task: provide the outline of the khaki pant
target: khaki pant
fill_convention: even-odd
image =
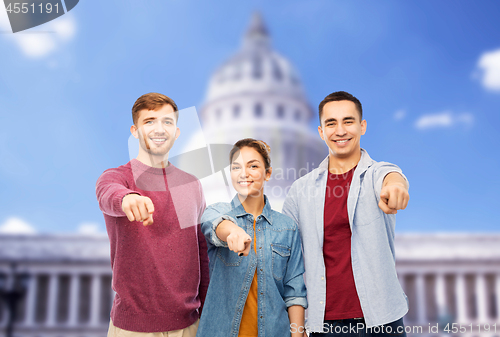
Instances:
[[[195,323],[188,327],[187,328],[173,331],[148,333],[142,332],[136,332],[124,330],[114,326],[111,320],[110,321],[108,333],[107,337],[195,337],[196,335],[199,323],[199,318]]]

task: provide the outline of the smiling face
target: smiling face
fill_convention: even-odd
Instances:
[[[268,181],[271,175],[272,168],[265,169],[265,163],[263,157],[254,149],[250,147],[242,147],[233,157],[231,163],[231,178],[233,186],[241,197],[263,197],[263,193],[264,181]]]
[[[139,139],[140,147],[137,159],[144,163],[154,165],[168,159],[168,153],[181,132],[176,125],[176,117],[172,105],[165,105],[157,110],[143,110],[139,111],[139,116],[136,124],[131,126],[131,132],[135,138]]]
[[[359,161],[360,151],[360,139],[366,130],[366,120],[360,120],[360,115],[354,103],[346,100],[340,101],[333,101],[326,104],[323,108],[321,119],[321,126],[318,126],[318,131],[321,137],[329,148],[330,155],[334,158],[345,160],[352,160],[357,162],[356,157]]]

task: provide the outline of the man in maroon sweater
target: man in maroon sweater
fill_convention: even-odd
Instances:
[[[104,215],[111,248],[111,262],[113,274],[112,287],[116,293],[111,313],[111,319],[108,336],[163,336],[168,332],[168,336],[195,337],[199,318],[209,283],[208,260],[205,240],[199,226],[199,220],[205,208],[205,202],[200,182],[193,176],[175,167],[168,162],[168,154],[181,131],[177,127],[178,109],[174,101],[168,97],[157,93],[150,93],[139,97],[132,109],[133,122],[130,131],[140,144],[138,157],[120,167],[106,170],[97,181],[96,192],[100,208]]]

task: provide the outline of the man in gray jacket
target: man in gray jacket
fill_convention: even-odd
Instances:
[[[367,123],[362,117],[362,106],[358,99],[348,93],[342,91],[329,94],[319,105],[320,125],[317,130],[329,149],[329,155],[316,169],[294,182],[283,205],[283,213],[293,218],[299,225],[303,245],[309,306],[306,326],[313,336],[354,336],[369,335],[383,336],[390,335],[405,336],[402,318],[408,310],[407,299],[398,281],[395,266],[394,244],[395,214],[406,207],[409,199],[407,180],[396,165],[372,160],[366,151],[360,147],[360,137],[365,134]]]

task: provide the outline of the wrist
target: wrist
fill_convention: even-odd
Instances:
[[[135,192],[131,192],[126,194],[122,197],[121,202],[122,200],[122,204],[125,199],[127,197],[132,195],[136,195],[140,196],[140,194]]]
[[[385,185],[385,187],[394,186],[400,186],[404,188],[405,189],[407,189],[407,187],[406,183],[398,181],[393,181],[395,182],[387,182]]]
[[[229,230],[229,233],[232,234],[246,234],[246,231],[242,228],[231,222],[230,224],[231,226]]]

